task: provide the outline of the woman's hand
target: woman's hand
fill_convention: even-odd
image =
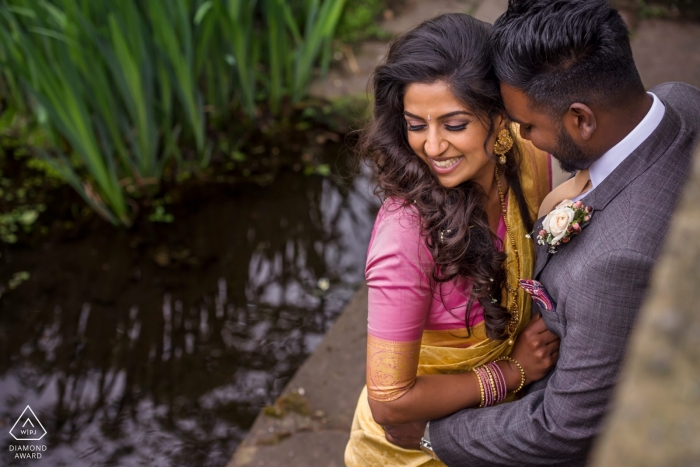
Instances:
[[[423,436],[427,422],[425,421],[420,421],[411,423],[393,426],[383,426],[385,433],[385,438],[391,443],[402,448],[418,450],[420,449],[420,441]]]
[[[523,367],[525,374],[526,384],[542,379],[557,362],[559,351],[560,339],[546,328],[544,321],[540,314],[536,314],[520,334],[517,339],[510,357],[517,361]],[[509,362],[510,370],[518,374],[519,380],[519,369],[513,364]]]

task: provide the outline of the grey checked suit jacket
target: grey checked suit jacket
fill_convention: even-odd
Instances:
[[[524,397],[515,402],[485,409],[469,409],[429,424],[431,441],[439,458],[449,466],[504,466],[557,465],[570,467],[583,465],[609,406],[614,386],[619,374],[630,332],[639,311],[654,263],[659,254],[674,210],[691,167],[693,151],[700,138],[700,90],[682,83],[666,83],[651,89],[666,105],[665,115],[656,130],[609,176],[582,201],[595,209],[591,222],[555,255],[547,254],[545,247],[538,247],[535,277],[543,283],[556,304],[554,312],[541,311],[547,327],[561,338],[560,357],[555,369],[543,380],[532,385]]]

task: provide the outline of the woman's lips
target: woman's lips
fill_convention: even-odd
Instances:
[[[464,156],[460,156],[441,161],[438,161],[431,159],[431,163],[436,173],[443,175],[448,174],[454,171],[459,165],[464,158]]]

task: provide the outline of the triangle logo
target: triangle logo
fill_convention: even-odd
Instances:
[[[15,423],[9,433],[18,441],[34,441],[41,440],[47,433],[43,426],[30,407],[31,406],[27,406]]]

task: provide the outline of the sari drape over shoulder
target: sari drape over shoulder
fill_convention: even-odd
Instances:
[[[420,451],[402,449],[386,441],[383,429],[374,421],[368,403],[368,397],[381,401],[397,400],[410,389],[419,375],[464,372],[508,354],[512,348],[506,341],[493,340],[486,336],[481,305],[476,303],[469,312],[470,333],[465,325],[470,284],[459,280],[437,293],[431,291],[429,276],[432,260],[420,232],[420,223],[415,209],[402,207],[400,202],[387,200],[378,215],[369,248],[366,273],[369,290],[367,361],[367,384],[359,398],[345,455],[346,466],[438,466],[443,464],[430,458]],[[518,140],[520,157],[520,180],[532,220],[536,218],[540,203],[551,189],[550,157],[527,142]],[[534,243],[526,237],[527,232],[515,196],[508,190],[506,215],[519,253],[521,278],[531,278],[535,259]],[[518,334],[530,319],[531,303],[529,296],[519,287],[515,267],[507,267],[507,282],[515,290],[519,313]],[[502,218],[497,234],[503,241],[495,246],[506,252],[509,263],[516,258],[510,240],[506,235]],[[504,289],[503,305],[510,298]]]

